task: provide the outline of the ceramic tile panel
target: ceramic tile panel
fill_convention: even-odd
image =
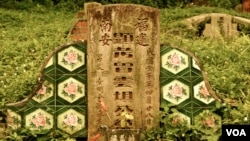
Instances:
[[[84,56],[85,56],[84,52],[83,52],[72,46],[68,47],[68,48],[63,50],[58,53],[58,61],[57,59],[58,65],[59,65],[68,70],[68,71],[72,71],[76,69],[85,64],[85,60]]]
[[[177,105],[190,98],[189,86],[185,84],[182,83],[182,82],[175,80],[172,81],[166,85],[165,84],[162,88],[163,92],[163,99],[164,99],[172,103]]]
[[[87,115],[86,108],[87,110],[86,97],[86,89],[87,73],[85,61],[86,61],[86,42],[79,42],[61,46],[57,48],[46,63],[43,73],[43,78],[44,80],[41,87],[35,94],[28,102],[28,103],[21,107],[9,107],[8,113],[11,121],[9,125],[14,128],[27,127],[33,130],[51,130],[49,131],[60,130],[68,134],[73,137],[87,137]]]
[[[36,110],[31,112],[32,113],[27,114],[23,117],[25,117],[25,127],[27,127],[32,130],[49,130],[53,128],[54,123],[54,119],[52,114],[40,108]]]
[[[85,95],[85,87],[84,83],[82,83],[75,79],[71,77],[62,82],[58,84],[58,96],[67,101],[70,103],[74,102],[79,99],[84,97]]]
[[[174,74],[176,74],[187,68],[189,64],[188,63],[188,56],[185,54],[175,49],[172,50],[168,52],[167,52],[161,56],[161,66],[165,69]]]
[[[71,135],[85,128],[86,128],[86,120],[85,122],[86,116],[81,113],[71,108],[61,113],[57,116],[57,127],[63,131]]]
[[[212,112],[211,113],[211,109],[215,106],[215,98],[211,95],[207,89],[201,70],[199,66],[191,54],[181,49],[167,46],[161,46],[161,68],[160,75],[161,97],[161,106],[167,106],[174,105],[178,112],[172,114],[180,114],[185,116],[191,124],[200,124],[202,119],[197,118],[205,111],[209,111],[211,115],[215,115],[212,117],[216,117],[216,120],[220,120],[219,116]]]

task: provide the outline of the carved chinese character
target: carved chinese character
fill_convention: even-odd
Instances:
[[[100,79],[102,78],[98,78],[97,82],[96,80],[97,84],[101,85],[103,81],[103,80]]]
[[[154,57],[149,57],[146,59],[146,63],[149,64],[154,64]]]
[[[146,95],[150,95],[154,92],[152,90],[148,90],[147,92],[146,90]]]
[[[147,56],[152,56],[153,58],[154,54],[153,52],[154,52],[152,48],[149,48],[147,51]]]
[[[153,87],[152,81],[147,81],[146,83],[146,87],[150,87],[149,88]]]
[[[111,24],[112,25],[110,21],[109,20],[106,20],[102,21],[102,22],[100,26],[100,28],[102,32],[110,32],[111,28]]]
[[[137,36],[136,37],[136,43],[143,46],[148,46],[149,45],[148,42],[148,38],[146,34],[145,33],[141,33]]]
[[[97,73],[96,71],[92,72],[91,73],[92,77],[96,77]]]
[[[147,66],[146,69],[148,72],[152,72],[154,69],[154,67],[150,65],[151,66]]]
[[[152,106],[148,106],[146,109],[147,111],[151,111],[152,110]]]
[[[102,74],[103,77],[107,77],[109,73],[109,71],[103,71]]]
[[[104,70],[101,66],[102,64],[101,63],[97,63],[97,70]]]
[[[111,40],[109,35],[105,33],[102,37],[102,40],[99,41],[102,41],[103,45],[102,43],[103,47],[105,45],[109,45],[108,41],[109,42]]]
[[[149,80],[153,78],[153,74],[151,73],[146,73],[147,79],[149,79]]]
[[[138,22],[135,26],[136,29],[139,29],[140,32],[145,31],[147,31],[148,26],[147,21],[149,19],[145,18],[141,19],[139,17]]]
[[[102,61],[102,54],[97,54],[97,61],[100,62]]]
[[[97,89],[98,92],[103,93],[103,86],[98,86]]]

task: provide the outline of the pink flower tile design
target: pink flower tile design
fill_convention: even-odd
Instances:
[[[71,46],[66,49],[58,53],[58,64],[66,69],[70,71],[72,71],[76,69],[85,64],[84,56],[85,56],[84,52],[81,51],[72,46]]]
[[[32,99],[39,103],[43,102],[44,101],[53,96],[53,84],[49,83],[50,82],[45,81],[40,89],[41,90],[38,90],[35,96],[34,95]]]
[[[62,93],[66,96],[68,96],[73,100],[78,93],[82,94],[83,93],[82,88],[83,87],[80,87],[76,82],[75,84],[72,80],[71,82],[65,84],[64,87],[63,92]]]
[[[184,123],[188,125],[192,125],[191,124],[190,120],[191,121],[190,117],[187,116],[181,113],[177,112],[176,112],[172,114],[171,113],[170,118],[173,126],[174,125],[183,124]]]
[[[209,93],[205,85],[204,81],[202,81],[202,82],[198,84],[195,86],[194,87],[194,97],[202,102],[206,104],[208,104],[214,101],[215,100]]]
[[[32,118],[31,125],[33,127],[39,128],[42,128],[46,126],[46,124],[49,124],[50,126],[51,123],[49,118],[45,115],[41,113],[39,113],[35,114]]]
[[[22,119],[20,115],[13,111],[9,109],[7,109],[7,126],[12,129],[17,129],[21,127],[21,121]]]
[[[175,49],[172,49],[174,50],[168,52],[168,53],[163,54],[161,58],[162,62],[161,64],[163,68],[175,74],[183,70],[188,67],[188,56],[185,54]]]
[[[80,118],[76,115],[72,113],[68,113],[70,114],[66,115],[63,121],[63,122],[65,125],[70,127],[72,131],[73,129],[74,131],[74,126],[75,128],[78,124],[82,124],[82,122]]]
[[[213,116],[209,116],[211,117],[204,118],[202,122],[203,122],[203,126],[211,128],[215,127],[215,117]]]
[[[29,129],[34,130],[51,129],[53,126],[53,115],[52,115],[41,109],[38,109],[33,112],[25,116],[25,126],[31,128]]]
[[[162,87],[164,88],[162,88],[163,94],[163,98],[168,101],[174,104],[178,104],[177,105],[189,98],[189,87],[181,82],[180,82],[176,80],[175,80],[170,83]]]
[[[58,116],[58,120],[57,124],[58,128],[66,132],[66,133],[73,134],[79,131],[80,130],[85,128],[85,116],[81,114],[73,109],[70,109],[64,112],[59,115]]]
[[[204,110],[203,112],[198,115],[194,118],[195,122],[195,124],[201,125],[200,130],[204,132],[207,132],[209,130],[215,131],[220,129],[221,127],[221,117],[214,113],[208,110]]]
[[[58,95],[65,100],[71,103],[85,96],[85,85],[77,80],[71,77],[71,78],[68,79],[62,82],[58,85]]]
[[[167,59],[166,66],[167,64],[168,68],[172,68],[172,67],[177,71],[180,67],[180,66],[184,64],[185,66],[186,62],[186,61],[183,57],[176,53],[173,54],[168,56],[168,61]]]
[[[173,85],[169,87],[169,91],[168,96],[177,100],[177,101],[181,98],[182,98],[183,95],[187,95],[187,93],[185,89],[176,83],[176,84]]]

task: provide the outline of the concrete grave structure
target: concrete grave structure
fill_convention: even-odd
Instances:
[[[8,128],[14,129],[23,128],[28,128],[31,130],[44,132],[45,129],[50,133],[58,130],[62,133],[70,135],[72,137],[87,137],[87,128],[88,124],[87,117],[87,60],[86,51],[87,47],[86,42],[76,42],[65,44],[56,48],[47,58],[44,62],[37,83],[31,93],[24,100],[14,103],[10,103],[6,105],[8,107],[7,114],[7,122]]]
[[[233,23],[232,22],[232,16],[228,15],[223,15],[217,14],[215,15],[211,15],[211,23],[205,25],[205,30],[204,28],[203,35],[206,37],[221,37],[219,36],[228,37],[238,35],[237,26],[237,24]]]
[[[171,114],[174,122],[185,121],[189,124],[202,124],[202,128],[206,129],[209,125],[206,124],[214,121],[213,125],[220,128],[220,116],[212,112],[206,112],[214,107],[215,101],[219,99],[212,90],[208,82],[199,62],[192,54],[181,49],[164,45],[160,47],[159,38],[159,18],[160,10],[145,6],[130,4],[124,4],[102,5],[98,3],[87,3],[85,6],[85,12],[80,11],[78,20],[71,30],[72,40],[77,42],[68,43],[58,47],[49,55],[42,66],[40,76],[32,92],[24,100],[14,103],[7,104],[8,110],[7,117],[7,122],[8,128],[16,129],[26,127],[32,130],[42,131],[45,129],[51,132],[58,130],[71,136],[76,138],[80,137],[90,141],[98,138],[98,141],[139,141],[142,129],[149,129],[155,126],[159,126],[158,117],[160,110],[160,105],[164,107],[175,104],[177,111]],[[84,19],[82,13],[86,13],[86,19]]]
[[[198,30],[198,26],[201,24],[205,23],[205,27],[203,31],[202,30],[202,35],[206,37],[216,38],[219,37],[226,37],[226,38],[235,36],[239,36],[238,26],[242,26],[249,27],[250,25],[250,20],[245,18],[234,16],[226,14],[218,13],[212,13],[210,14],[204,14],[191,17],[183,21],[187,26],[190,29],[196,31]]]
[[[83,40],[87,40],[87,23],[86,16],[84,12],[85,11],[79,11],[77,14],[77,19],[72,28],[70,31],[69,35],[72,40],[72,41]]]

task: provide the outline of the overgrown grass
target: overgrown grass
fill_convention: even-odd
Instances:
[[[67,42],[67,35],[69,30],[73,23],[75,15],[75,11],[69,12],[71,11],[66,12],[62,10],[52,9],[48,9],[42,6],[36,5],[38,6],[33,7],[28,10],[9,10],[0,8],[0,44],[1,48],[0,53],[0,97],[2,106],[7,103],[16,101],[21,99],[29,93],[37,79],[42,63],[47,55],[57,46]]]

